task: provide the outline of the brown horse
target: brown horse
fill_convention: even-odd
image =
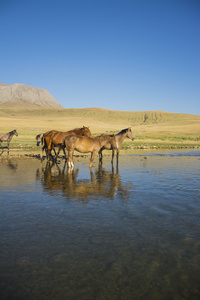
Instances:
[[[76,128],[72,130],[64,132],[56,131],[51,131],[43,135],[44,143],[44,150],[46,147],[47,157],[48,161],[51,155],[52,157],[51,152],[53,148],[57,147],[59,148],[55,159],[56,161],[61,149],[63,150],[65,157],[66,157],[65,149],[64,148],[63,141],[66,136],[73,135],[83,136],[90,137],[91,135],[91,133],[89,127],[82,126],[84,127],[80,128]]]
[[[44,149],[47,155],[47,148],[46,143],[44,138],[47,137],[48,140],[48,138],[50,139],[53,133],[59,132],[55,130],[50,130],[52,131],[45,132],[44,134],[42,133],[37,135],[36,138],[37,146],[39,146],[41,142],[42,146],[42,152],[40,156],[41,156],[41,161],[43,158],[43,153]],[[54,153],[56,156],[56,152],[54,148],[53,151],[54,149]]]
[[[67,136],[64,140],[64,146],[68,151],[68,163],[67,163],[69,168],[74,168],[73,157],[74,150],[75,150],[82,153],[86,153],[91,152],[91,156],[90,163],[89,167],[91,168],[95,155],[99,152],[102,147],[108,143],[110,143],[114,149],[116,147],[116,143],[115,136],[105,135],[103,135],[95,137],[87,137],[75,136],[69,135],[71,136]]]
[[[131,138],[129,139],[134,140],[134,138],[130,126],[129,128],[121,130],[120,132],[115,135],[116,140],[117,158],[117,165],[118,163],[119,157],[119,153],[123,142],[126,137]],[[114,154],[115,150],[113,146],[109,143],[108,143],[102,147],[99,152],[99,161],[102,165],[102,156],[103,158],[102,152],[104,149],[111,150],[112,150],[112,158],[111,162],[113,165]]]

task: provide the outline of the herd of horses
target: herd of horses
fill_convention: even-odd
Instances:
[[[103,156],[102,153],[104,149],[112,150],[112,157],[111,162],[113,165],[114,155],[116,149],[116,161],[118,165],[119,153],[123,142],[126,137],[134,141],[134,138],[130,127],[122,130],[116,134],[102,134],[99,136],[92,136],[90,129],[84,126],[81,128],[76,128],[72,130],[64,132],[53,130],[46,132],[42,134],[38,134],[36,137],[37,146],[42,145],[41,162],[43,159],[43,152],[46,151],[46,156],[48,161],[52,160],[57,161],[58,156],[61,150],[62,150],[66,159],[68,168],[72,169],[74,168],[73,155],[75,150],[81,153],[91,153],[90,163],[89,165],[91,168],[95,156],[99,153],[99,163],[102,164],[102,160]],[[14,135],[18,136],[17,132],[18,131],[14,130],[6,134],[0,134],[0,144],[7,141],[9,150],[9,144],[11,140]],[[59,148],[56,154],[55,148]],[[67,156],[65,150],[67,150],[68,154]],[[52,151],[54,151],[54,156],[52,155]]]
[[[37,144],[38,145],[42,142],[42,150],[41,159],[43,159],[43,152],[45,149],[48,162],[52,158],[55,162],[59,154],[61,150],[62,150],[66,158],[68,167],[73,168],[74,167],[73,156],[74,150],[75,150],[81,153],[91,153],[90,166],[91,167],[96,154],[99,154],[99,161],[102,165],[102,151],[105,149],[112,150],[112,159],[111,161],[113,165],[113,162],[115,150],[117,151],[116,160],[118,165],[119,154],[122,144],[122,143],[126,137],[131,138],[129,139],[134,140],[131,128],[123,129],[119,133],[115,134],[107,135],[109,134],[103,134],[99,136],[92,136],[90,129],[84,126],[81,128],[76,128],[72,130],[64,132],[57,131],[53,130],[47,132],[36,136]],[[52,151],[54,151],[55,157],[52,156]],[[68,151],[68,157],[66,154],[65,149]],[[59,148],[56,154],[55,148]]]

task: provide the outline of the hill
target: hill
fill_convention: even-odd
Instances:
[[[58,109],[50,108],[30,109],[6,107],[2,104],[0,107],[0,117],[2,121],[0,127],[0,131],[3,126],[7,127],[5,128],[16,127],[26,126],[36,128],[42,131],[52,129],[57,129],[63,131],[71,129],[75,127],[79,127],[83,125],[90,126],[93,132],[99,133],[107,131],[118,131],[123,128],[130,127],[134,130],[135,134],[142,136],[154,136],[158,137],[169,136],[181,136],[196,137],[200,136],[200,116],[196,115],[187,114],[171,113],[159,111],[136,112],[132,111],[118,111],[96,108],[72,109]]]
[[[188,114],[171,113],[160,111],[146,111],[142,112],[126,111],[117,111],[98,108],[70,109],[66,109],[46,108],[42,107],[33,109],[29,107],[27,108],[18,106],[16,107],[8,106],[4,103],[0,105],[0,132],[8,132],[17,128],[18,138],[12,139],[12,147],[23,149],[31,149],[37,146],[35,140],[36,135],[54,129],[62,131],[67,131],[76,127],[89,126],[93,135],[98,135],[102,133],[116,133],[130,126],[136,139],[133,142],[127,139],[122,145],[126,148],[144,148],[149,147],[154,149],[161,148],[171,148],[200,147],[200,116]]]
[[[17,84],[17,83],[12,85],[0,84],[0,104],[4,104],[4,106],[11,107],[31,108],[42,107],[49,107],[62,108],[62,107],[52,95],[46,90],[39,88],[37,88],[23,84]]]

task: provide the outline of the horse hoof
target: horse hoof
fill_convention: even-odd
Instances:
[[[68,162],[68,167],[72,169],[74,168],[74,166],[73,162]]]

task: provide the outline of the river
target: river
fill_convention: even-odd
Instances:
[[[118,168],[111,166],[110,155],[105,155],[102,167],[95,161],[94,167],[89,170],[89,157],[75,157],[75,169],[69,172],[62,159],[58,164],[48,164],[36,158],[19,160],[12,157],[0,165],[1,170],[0,175],[1,188],[0,195],[0,250],[0,291],[1,299],[67,300],[114,299],[118,300],[146,299],[150,300],[189,299],[200,299],[200,150],[164,151],[150,152],[126,152],[120,155]]]

